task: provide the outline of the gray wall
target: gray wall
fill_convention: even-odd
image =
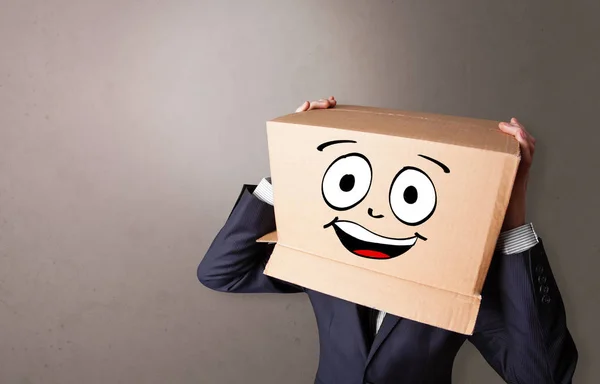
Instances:
[[[305,296],[241,296],[211,293],[196,281],[195,269],[213,236],[222,224],[244,182],[255,182],[268,173],[264,121],[292,110],[305,99],[336,95],[341,102],[501,119],[517,115],[539,139],[530,190],[530,216],[544,240],[568,309],[569,324],[581,354],[577,377],[579,383],[592,383],[600,374],[600,333],[597,328],[600,256],[598,236],[599,157],[598,142],[600,3],[596,1],[300,1],[0,0],[0,383],[310,383],[316,369],[318,344],[313,314]],[[473,348],[466,345],[457,359],[454,376],[457,383],[501,383]]]

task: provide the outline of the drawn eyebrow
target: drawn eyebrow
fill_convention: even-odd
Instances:
[[[437,160],[422,154],[417,155],[428,160],[434,163],[439,166],[443,169],[444,173],[450,173],[450,169],[444,164],[441,162]]]
[[[323,149],[331,145],[343,143],[356,143],[356,141],[350,140],[332,140],[334,141],[330,141],[320,144],[317,148],[318,151],[323,151]]]

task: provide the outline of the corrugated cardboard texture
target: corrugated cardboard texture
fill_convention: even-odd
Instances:
[[[508,203],[519,160],[517,141],[498,130],[496,122],[481,120],[369,108],[344,106],[339,109],[313,111],[285,116],[268,122],[269,150],[273,183],[278,244],[267,269],[267,274],[313,289],[418,321],[463,333],[472,332],[479,304],[479,297]],[[426,175],[422,180],[432,185],[435,202],[430,214],[418,223],[403,220],[404,211],[398,213],[398,194],[392,194],[392,186],[407,169]],[[352,183],[365,183],[365,196],[349,208],[340,209],[329,201],[323,185],[324,176],[336,161],[351,156],[355,161],[344,172],[352,175]],[[399,256],[355,248],[374,243],[360,241],[368,238],[380,241],[411,242]],[[418,200],[405,206],[407,212],[420,204]],[[422,187],[417,196],[426,196],[429,187]],[[388,260],[378,258],[392,255]],[[339,192],[344,196],[351,192]]]

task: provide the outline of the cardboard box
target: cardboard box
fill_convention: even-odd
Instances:
[[[268,141],[277,233],[268,235],[261,241],[277,241],[276,246],[264,274],[317,291],[413,320],[465,334],[472,334],[481,301],[480,294],[502,224],[520,159],[518,141],[498,129],[498,122],[484,120],[353,106],[339,106],[333,109],[294,113],[267,122]]]

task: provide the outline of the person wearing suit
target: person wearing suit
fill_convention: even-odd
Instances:
[[[223,292],[256,293],[307,293],[315,313],[320,341],[320,356],[315,384],[349,384],[450,383],[454,359],[464,342],[471,342],[496,372],[508,383],[533,384],[571,384],[579,354],[567,327],[565,309],[541,239],[536,234],[532,225],[525,222],[525,197],[529,172],[535,147],[535,140],[515,118],[499,127],[503,131],[514,136],[520,142],[522,157],[500,237],[483,289],[481,305],[474,332],[470,337],[388,314],[266,276],[263,272],[274,245],[255,242],[260,237],[276,229],[269,179],[264,179],[257,185],[244,186],[225,224],[212,243],[197,270],[199,281],[208,288]],[[296,110],[336,107],[335,97],[305,103]]]

